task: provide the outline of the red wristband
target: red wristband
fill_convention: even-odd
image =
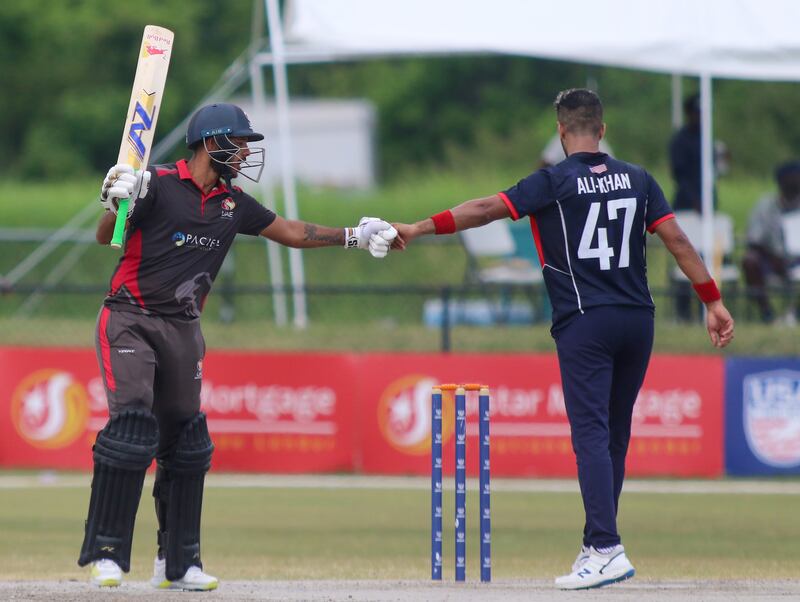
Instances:
[[[708,303],[722,299],[721,298],[721,294],[714,280],[712,279],[706,282],[692,285],[702,303]]]
[[[435,234],[439,235],[442,234],[451,234],[456,232],[456,229],[454,217],[450,210],[446,210],[431,217],[434,223],[435,229]]]

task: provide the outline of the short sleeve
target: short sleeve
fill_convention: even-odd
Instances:
[[[675,217],[673,211],[665,197],[662,189],[653,177],[648,173],[646,173],[646,181],[647,199],[645,221],[648,232],[652,234],[659,225],[664,222]]]
[[[506,190],[498,194],[508,207],[514,220],[519,219],[524,216],[534,214],[555,200],[553,195],[549,176],[546,170],[540,170],[525,178]]]
[[[144,197],[137,200],[134,206],[134,209],[129,219],[129,225],[135,227],[151,212],[158,196],[159,178],[155,168],[149,167],[148,171],[152,174],[148,188],[148,192]]]
[[[276,214],[262,205],[255,198],[243,193],[238,195],[237,203],[241,203],[243,207],[242,217],[239,226],[238,232],[247,235],[257,236],[276,219]]]

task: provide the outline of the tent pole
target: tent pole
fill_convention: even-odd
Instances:
[[[682,81],[682,75],[674,72],[671,77],[671,121],[673,130],[677,130],[682,127],[683,123],[682,98],[683,98]]]
[[[287,303],[284,281],[282,254],[280,244],[265,238],[270,276],[270,283],[273,288],[273,309],[275,324],[281,327],[286,325],[288,320]],[[262,116],[266,114],[266,104],[262,66],[251,60],[249,67],[252,98],[256,113]],[[272,178],[266,169],[259,182],[259,186],[264,204],[269,210],[276,211]]]
[[[273,73],[275,88],[279,137],[281,152],[281,174],[286,218],[290,220],[298,220],[298,213],[289,118],[289,99],[285,52],[281,20],[277,0],[264,0],[267,13],[270,49],[273,57]],[[288,252],[290,273],[293,291],[294,324],[296,328],[305,328],[307,324],[307,315],[302,254],[300,249],[290,248]]]
[[[713,145],[712,108],[712,81],[710,76],[707,72],[700,75],[701,125],[701,154],[702,176],[702,252],[704,261],[710,272],[715,262],[713,254],[714,250],[714,230],[713,226],[714,210],[713,203],[714,177],[713,154],[712,149]]]

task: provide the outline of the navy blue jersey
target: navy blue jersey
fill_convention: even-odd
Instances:
[[[557,165],[537,171],[500,194],[515,220],[528,214],[553,309],[553,327],[558,328],[589,307],[608,305],[654,307],[646,279],[645,233],[674,215],[661,189],[652,176],[639,166],[614,159],[604,153],[584,153],[574,153]]]

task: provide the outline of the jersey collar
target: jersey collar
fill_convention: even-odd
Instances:
[[[185,159],[180,159],[176,164],[179,176],[183,180],[190,180],[200,192],[204,199],[217,194],[230,192],[224,181],[218,180],[216,186],[210,190],[208,195],[203,194],[201,188],[194,179],[189,169]]]
[[[569,155],[569,158],[574,158],[583,161],[601,159],[605,159],[609,156],[607,154],[601,151],[595,152],[584,152],[576,152]]]

